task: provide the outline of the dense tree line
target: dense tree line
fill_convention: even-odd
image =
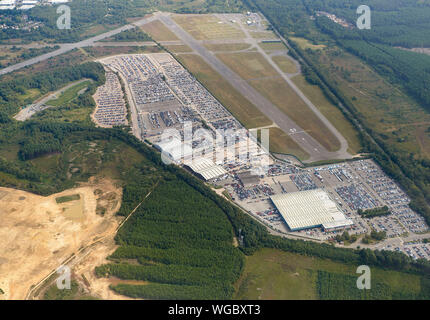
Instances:
[[[164,182],[156,187],[148,198],[135,212],[121,229],[117,232],[116,240],[121,246],[110,258],[115,261],[120,263],[112,263],[97,267],[95,272],[99,276],[112,275],[122,279],[140,280],[175,285],[222,287],[231,286],[240,276],[244,262],[243,256],[238,249],[232,246],[233,230],[226,216],[213,202],[180,180],[172,180]],[[123,259],[137,259],[139,265],[124,263]],[[140,194],[139,201],[143,199],[146,195]],[[127,293],[127,287],[121,290]],[[232,288],[227,292],[233,292]]]
[[[363,39],[376,43],[386,44],[391,46],[414,47],[430,47],[430,3],[424,1],[404,0],[370,0],[365,3],[371,8],[371,29],[362,33]],[[335,14],[339,17],[347,20],[351,25],[355,26],[358,15],[355,10],[364,3],[359,0],[303,0],[304,5],[307,7],[308,12],[313,13],[317,11],[323,11]]]
[[[170,300],[223,300],[233,295],[235,290],[230,286],[200,286],[178,285],[152,283],[145,285],[138,285],[120,284],[110,288],[119,294],[126,295],[135,298],[157,299]]]
[[[152,38],[147,34],[141,30],[136,28],[135,29],[127,30],[120,33],[114,36],[114,40],[117,41],[152,41]]]
[[[362,215],[363,217],[370,218],[380,216],[385,216],[390,214],[391,213],[388,207],[386,206],[382,206],[384,207],[380,207],[371,209],[364,210],[360,209],[358,210],[358,214]]]

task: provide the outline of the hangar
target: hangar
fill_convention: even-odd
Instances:
[[[312,190],[302,191],[275,195],[270,198],[291,230],[296,231],[318,227],[322,227],[328,231],[348,227],[354,224],[351,219],[347,219],[341,211],[337,207],[335,202],[331,200],[328,194],[323,189],[316,189]]]

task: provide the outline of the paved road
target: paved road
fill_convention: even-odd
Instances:
[[[115,35],[124,31],[139,27],[157,19],[156,17],[150,15],[150,17],[139,20],[131,24],[126,25],[107,32],[82,41],[76,43],[66,44],[62,45],[60,49],[47,53],[25,61],[5,68],[0,70],[0,76],[23,68],[40,62],[59,55],[63,54],[72,50],[78,48],[93,46],[95,42],[111,37]]]
[[[222,62],[212,53],[180,27],[167,13],[157,15],[162,22],[174,32],[176,36],[203,58],[207,63],[219,73],[244,96],[254,103],[259,110],[263,112],[266,116],[279,126],[285,133],[290,134],[291,138],[297,142],[303,149],[311,155],[310,159],[306,160],[309,162],[332,159],[341,159],[350,158],[351,156],[342,152],[329,152],[317,141],[301,128],[284,113],[273,104]],[[294,134],[291,133],[293,129]]]

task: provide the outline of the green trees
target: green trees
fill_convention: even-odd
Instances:
[[[390,214],[391,213],[388,207],[387,206],[383,206],[385,207],[376,208],[365,210],[364,211],[361,209],[358,210],[358,214],[362,215],[363,217],[370,218],[380,216],[385,216]]]
[[[172,290],[182,296],[184,291],[179,286],[191,286],[192,298],[208,298],[208,294],[201,293],[215,291],[215,296],[224,299],[230,298],[234,290],[232,285],[240,276],[244,262],[243,256],[237,248],[232,246],[233,230],[225,214],[209,199],[204,196],[181,180],[172,180],[159,184],[151,194],[119,231],[115,239],[121,246],[110,258],[114,263],[96,267],[96,275],[101,276],[112,275],[122,279],[128,279],[148,281],[158,284],[152,291],[147,288],[139,288],[135,286],[119,286],[113,288],[125,295],[164,299],[172,297],[160,284],[172,285]],[[136,259],[140,265],[125,263],[131,259]],[[146,195],[140,194],[140,200]],[[128,192],[127,188],[124,193]]]

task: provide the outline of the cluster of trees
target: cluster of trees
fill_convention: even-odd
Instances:
[[[371,243],[374,241],[381,241],[385,239],[386,239],[386,232],[384,231],[377,232],[376,230],[372,230],[370,234],[371,235],[365,235],[362,240],[362,243],[366,244],[370,244]]]
[[[147,34],[141,30],[137,28],[132,29],[124,31],[114,36],[114,40],[117,41],[152,41],[152,38]]]
[[[346,231],[345,231],[340,235],[336,235],[335,240],[338,242],[343,242],[354,243],[358,238],[358,236],[356,235],[351,235]]]
[[[362,215],[363,217],[370,218],[380,216],[385,216],[390,214],[391,213],[388,207],[389,206],[382,206],[384,207],[380,207],[371,209],[364,210],[360,209],[358,210],[358,214]]]
[[[198,267],[210,267],[222,263],[230,263],[233,268],[237,262],[232,257],[240,258],[236,253],[237,250],[232,247],[228,247],[222,246],[214,248],[183,248],[187,250],[181,250],[171,248],[165,249],[150,248],[144,247],[123,245],[116,250],[109,258],[113,260],[120,259],[137,259],[143,264],[148,261],[152,261],[167,264],[188,265]]]
[[[393,46],[412,47],[430,47],[430,3],[423,1],[399,0],[395,1],[389,0],[370,0],[365,3],[371,8],[371,29],[361,33],[366,40],[377,43],[381,43]],[[358,17],[356,10],[363,3],[359,0],[303,0],[304,5],[306,6],[309,12],[323,11],[331,13],[345,19],[354,26]]]
[[[232,296],[235,293],[231,286],[203,286],[178,285],[154,283],[152,283],[145,285],[138,285],[120,284],[110,288],[119,294],[126,295],[135,298],[140,298],[144,297],[148,299],[158,299],[162,297],[167,300],[222,300]]]
[[[244,263],[243,253],[232,245],[233,233],[232,227],[225,215],[215,203],[198,192],[181,180],[165,177],[165,181],[156,186],[149,197],[145,201],[134,213],[123,227],[117,233],[116,240],[121,246],[111,257],[113,263],[100,266],[96,268],[96,275],[101,276],[112,275],[122,279],[143,280],[163,284],[213,288],[215,287],[230,288],[222,292],[233,294],[234,290],[232,285],[240,276]],[[136,292],[136,287],[119,287],[122,293],[131,296],[138,294],[144,298],[154,297],[154,292],[149,296],[142,296],[145,290]],[[127,259],[136,259],[140,265],[126,263]],[[171,296],[159,295],[158,299],[165,299]],[[141,202],[146,195],[141,193],[139,198]],[[208,296],[204,295],[196,298],[204,298]],[[224,299],[232,298],[224,295]],[[128,193],[126,188],[123,193]],[[125,195],[128,199],[131,195]]]
[[[130,1],[122,0],[96,0],[92,1],[82,0],[77,0],[67,3],[71,11],[71,29],[58,29],[57,24],[57,19],[61,16],[57,12],[57,6],[37,6],[31,9],[26,12],[29,20],[41,23],[40,28],[29,30],[23,28],[17,29],[6,29],[0,30],[0,40],[13,39],[18,38],[25,41],[55,40],[57,42],[75,42],[81,40],[85,37],[85,32],[89,30],[94,24],[109,25],[126,24],[126,16],[133,16],[133,6]],[[19,10],[9,10],[2,13],[4,18],[14,22],[14,25],[25,25],[25,20],[22,19],[22,12]]]

